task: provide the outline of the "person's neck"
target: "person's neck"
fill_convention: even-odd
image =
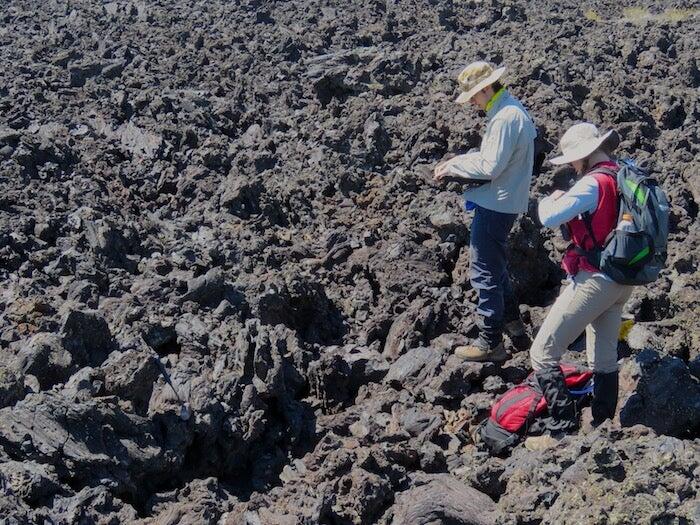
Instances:
[[[501,87],[498,91],[492,91],[492,93],[484,107],[484,111],[488,113],[488,112],[497,102],[505,93],[505,87]]]
[[[601,163],[605,162],[609,162],[612,160],[610,156],[603,152],[597,152],[590,156],[588,163],[589,170],[595,166]]]

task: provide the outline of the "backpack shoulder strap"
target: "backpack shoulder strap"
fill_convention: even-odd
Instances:
[[[597,240],[593,231],[592,224],[592,214],[589,212],[585,212],[580,216],[586,228],[588,233],[594,244],[594,247],[599,250],[602,250],[603,246]]]

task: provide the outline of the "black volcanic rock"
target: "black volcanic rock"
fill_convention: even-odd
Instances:
[[[0,39],[0,518],[15,523],[224,523],[229,525],[320,523],[680,523],[698,522],[698,390],[700,348],[700,182],[698,10],[690,4],[658,0],[643,6],[629,0],[591,5],[553,0],[392,2],[242,1],[8,1],[2,4]],[[512,358],[502,365],[463,362],[450,354],[475,334],[475,292],[469,283],[471,219],[456,183],[437,185],[431,169],[440,160],[478,147],[486,120],[469,106],[456,106],[458,72],[473,59],[506,65],[505,85],[523,102],[553,147],[569,125],[586,119],[622,135],[618,155],[648,166],[670,198],[671,224],[667,267],[653,284],[636,287],[625,308],[636,324],[619,348],[622,374],[619,418],[588,435],[576,434],[541,452],[519,445],[508,458],[489,458],[471,438],[498,395],[530,373],[527,349],[507,341]],[[566,244],[557,231],[539,229],[524,215],[512,229],[509,267],[529,336],[534,336],[561,284],[559,261]],[[572,184],[573,171],[546,164],[529,191],[531,209],[543,195]]]

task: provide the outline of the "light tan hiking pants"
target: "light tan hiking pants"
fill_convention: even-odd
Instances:
[[[534,370],[557,365],[570,344],[586,329],[586,348],[589,367],[596,372],[607,373],[617,371],[617,347],[623,307],[634,287],[619,284],[600,275],[587,272],[579,272],[563,290],[551,308],[530,349],[531,362]]]

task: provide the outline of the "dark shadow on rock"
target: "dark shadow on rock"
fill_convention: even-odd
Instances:
[[[64,316],[60,332],[62,337],[63,347],[72,355],[75,362],[78,366],[88,365],[93,366],[99,366],[116,347],[115,343],[106,321],[99,312],[91,310],[82,310],[72,309]]]
[[[303,340],[310,343],[318,343],[326,345],[340,343],[348,330],[342,313],[339,309],[327,296],[324,288],[320,283],[305,279],[293,278],[285,282],[275,283],[267,287],[264,293],[258,298],[255,312],[261,321],[265,324],[271,325],[282,324],[296,331]]]

